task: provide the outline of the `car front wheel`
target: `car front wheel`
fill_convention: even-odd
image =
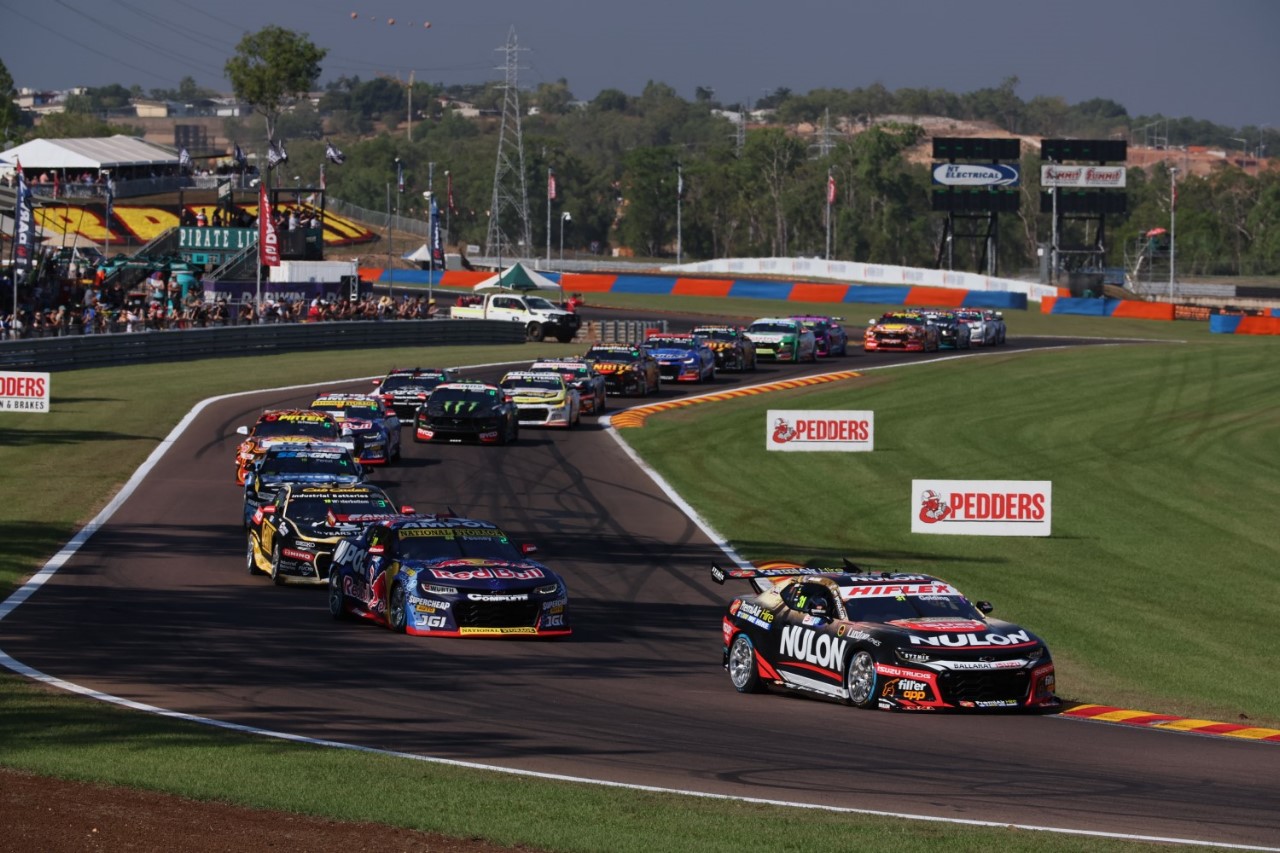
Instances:
[[[246,566],[247,570],[250,575],[259,575],[260,571],[256,563],[256,544],[252,532],[246,536],[247,541],[246,554]]]
[[[282,585],[286,582],[283,575],[280,571],[281,555],[281,549],[278,542],[273,546],[270,567],[270,577],[276,585]]]
[[[739,633],[731,645],[728,660],[728,669],[731,681],[739,693],[760,693],[763,689],[756,661],[754,647],[751,641],[745,634]]]
[[[345,608],[345,601],[341,586],[341,579],[338,571],[334,569],[330,571],[328,582],[328,605],[330,614],[334,619],[341,620],[346,618],[348,614]]]
[[[387,622],[389,629],[396,633],[405,633],[407,624],[407,597],[403,584],[395,583],[392,588],[388,602]]]
[[[846,671],[845,683],[849,703],[860,708],[869,708],[875,703],[876,667],[872,656],[867,650],[858,650],[850,661]]]

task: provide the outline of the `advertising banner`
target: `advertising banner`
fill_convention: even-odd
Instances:
[[[933,183],[937,185],[975,187],[1015,187],[1020,185],[1020,167],[1015,164],[969,164],[935,163],[932,168]]]
[[[280,265],[280,253],[279,236],[272,217],[273,213],[266,186],[262,183],[260,190],[258,223],[259,235],[259,264],[267,266],[275,267]]]
[[[996,536],[1051,536],[1051,481],[959,480],[912,480],[911,495],[912,533]]]
[[[766,449],[789,452],[824,451],[857,452],[874,450],[874,413],[869,411],[768,410],[766,424]]]
[[[1066,166],[1049,164],[1041,166],[1041,186],[1047,188],[1057,187],[1078,188],[1123,188],[1126,184],[1126,166]]]
[[[14,372],[0,371],[0,412],[49,413],[50,373]]]

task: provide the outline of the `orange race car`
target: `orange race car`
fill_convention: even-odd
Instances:
[[[287,409],[265,411],[253,427],[241,426],[236,429],[237,434],[248,436],[237,448],[236,463],[236,482],[243,486],[248,471],[270,445],[285,442],[320,442],[343,445],[354,452],[354,441],[348,436],[344,437],[336,420],[329,414],[307,409]]]

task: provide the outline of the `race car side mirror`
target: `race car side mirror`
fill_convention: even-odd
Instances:
[[[260,507],[260,511],[264,516],[268,516],[273,515],[277,512],[277,506],[269,504]]]
[[[975,606],[978,610],[984,614],[990,614],[995,609],[991,602],[983,600],[984,601],[978,601]]]
[[[243,425],[236,428],[235,433],[242,435],[249,435],[250,431],[248,426]]]
[[[532,543],[525,543],[520,546],[521,553],[525,555],[530,555],[538,553],[538,549],[536,545]]]
[[[416,515],[416,507],[409,505],[404,505],[399,508],[402,515]]]
[[[368,548],[367,553],[370,556],[381,556],[385,551],[385,546],[381,545],[373,545]]]

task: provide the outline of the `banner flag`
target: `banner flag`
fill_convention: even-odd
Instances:
[[[836,197],[836,184],[833,174],[832,176],[829,172],[827,186],[827,204],[834,204]]]
[[[179,158],[180,170],[184,172],[191,170],[193,167],[193,162],[188,150],[186,147],[182,147],[179,152]]]
[[[547,191],[549,200],[555,200],[557,196],[557,187],[555,173],[553,169],[548,169],[548,187]]]
[[[334,146],[332,142],[326,141],[325,158],[337,165],[343,164],[346,156],[342,151]]]
[[[280,265],[279,237],[272,216],[272,208],[266,185],[260,183],[259,190],[258,221],[259,239],[259,264],[275,267]]]
[[[15,266],[30,270],[34,255],[34,235],[35,231],[34,214],[32,203],[32,194],[24,175],[20,162],[15,160],[15,170],[17,181],[17,197],[15,207],[15,215],[16,231],[14,245]]]
[[[444,268],[444,257],[443,236],[440,221],[440,214],[438,202],[433,195],[430,201],[430,220],[431,250],[433,265],[440,270]]]

